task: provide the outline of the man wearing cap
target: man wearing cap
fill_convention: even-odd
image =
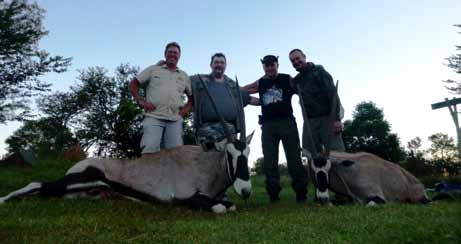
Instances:
[[[175,42],[167,44],[164,52],[165,58],[165,63],[161,65],[154,65],[150,66],[137,75],[129,84],[129,89],[134,98],[143,109],[145,117],[143,121],[143,135],[141,141],[142,154],[149,154],[159,151],[162,140],[165,148],[172,148],[183,144],[182,133],[183,135],[183,117],[192,109],[192,95],[191,84],[187,74],[177,67],[181,51],[179,44]],[[140,86],[145,87],[145,98],[139,94],[139,90]],[[183,97],[185,93],[188,97],[188,102],[184,106]]]
[[[299,135],[291,103],[291,99],[295,91],[291,84],[291,75],[278,73],[278,58],[273,55],[267,55],[261,60],[265,74],[264,76],[255,82],[244,87],[250,94],[259,93],[262,112],[262,116],[260,116],[260,123],[262,126],[262,144],[264,159],[264,170],[266,177],[266,190],[272,203],[279,200],[279,193],[281,190],[278,166],[279,143],[282,142],[287,160],[288,171],[292,179],[292,187],[296,194],[296,201],[303,204],[307,199],[307,173],[301,162]]]
[[[225,121],[232,137],[235,137],[237,133],[241,131],[244,121],[239,120],[239,113],[244,111],[239,111],[240,97],[240,93],[242,96],[242,106],[250,105],[259,105],[259,99],[251,96],[245,91],[239,92],[236,82],[224,74],[227,62],[225,55],[222,53],[216,53],[211,58],[210,64],[211,70],[211,74],[199,74],[190,77],[192,84],[194,107],[194,126],[196,129],[197,141],[206,151],[211,150],[222,150],[221,145],[216,144],[226,138],[226,135],[219,118],[215,111],[211,102],[204,90],[206,87],[216,105],[218,111]]]
[[[305,111],[307,116],[313,141],[318,152],[322,151],[322,147],[327,145],[328,141],[328,137],[330,137],[330,149],[337,151],[345,151],[344,144],[341,135],[343,128],[341,121],[344,113],[339,99],[336,99],[337,105],[337,112],[334,118],[333,128],[331,128],[330,117],[331,105],[333,101],[333,95],[336,94],[332,77],[321,65],[317,65],[311,62],[306,62],[306,55],[299,49],[293,49],[288,55],[293,66],[299,73],[294,77],[293,82],[296,87],[299,85],[300,89],[298,93],[303,99]],[[304,121],[303,138],[303,154],[309,157],[312,155],[307,150],[311,147],[306,128],[306,121]],[[329,133],[332,129],[334,133]]]

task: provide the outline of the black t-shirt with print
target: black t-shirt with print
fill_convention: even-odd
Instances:
[[[261,78],[259,81],[259,95],[261,104],[262,114],[262,119],[263,123],[269,121],[281,119],[289,119],[294,118],[293,114],[293,110],[291,102],[291,98],[295,92],[290,85],[290,81],[291,77],[286,74],[278,74],[276,78],[272,79],[266,78]]]

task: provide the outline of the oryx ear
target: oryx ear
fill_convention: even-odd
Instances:
[[[329,157],[328,152],[326,148],[325,145],[322,144],[321,147],[320,155],[324,157],[328,157],[328,155]]]
[[[246,137],[246,144],[249,145],[250,144],[255,131],[254,129],[253,131],[250,135]]]

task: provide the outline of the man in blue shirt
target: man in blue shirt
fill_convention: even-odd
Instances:
[[[226,138],[225,132],[219,118],[214,109],[210,100],[206,94],[201,81],[204,83],[217,107],[219,114],[223,117],[232,136],[235,138],[237,133],[242,129],[244,121],[239,121],[239,115],[240,111],[239,104],[239,91],[240,87],[237,87],[237,83],[225,75],[226,64],[227,62],[225,55],[221,53],[216,53],[211,58],[210,66],[212,71],[211,74],[199,74],[190,77],[192,85],[192,89],[194,105],[194,126],[197,132],[197,142],[206,150],[214,149],[221,150],[217,144],[219,142]],[[259,105],[259,99],[251,96],[245,91],[241,90],[243,106],[250,105]]]

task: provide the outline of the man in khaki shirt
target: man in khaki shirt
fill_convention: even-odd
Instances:
[[[131,93],[140,106],[145,110],[145,117],[143,123],[143,136],[141,142],[142,154],[158,152],[160,149],[160,145],[163,139],[165,148],[172,148],[183,144],[182,136],[183,132],[183,117],[191,110],[192,104],[192,98],[191,83],[186,73],[178,68],[177,64],[180,57],[180,47],[178,43],[173,42],[168,44],[165,49],[165,57],[166,63],[160,66],[153,65],[148,67],[140,73],[130,82],[129,87]],[[139,86],[145,87],[145,99],[139,95]],[[184,105],[182,97],[185,93],[188,97],[188,102]]]

